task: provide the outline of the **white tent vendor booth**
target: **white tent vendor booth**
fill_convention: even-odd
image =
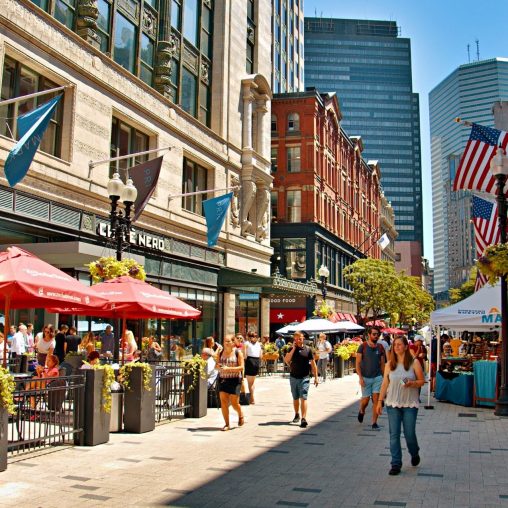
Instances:
[[[501,295],[500,285],[492,286],[488,284],[467,298],[455,304],[445,308],[437,310],[431,313],[431,322],[433,326],[438,326],[451,329],[458,331],[490,331],[501,326],[501,315],[500,311]]]
[[[437,339],[438,337],[437,359],[430,358],[430,361],[440,364],[441,336],[440,328],[444,328],[460,332],[464,331],[477,332],[484,332],[493,331],[501,327],[501,291],[499,282],[495,287],[488,284],[467,298],[455,304],[445,308],[437,310],[431,313],[431,325],[438,327]],[[430,384],[429,382],[428,400],[430,405]]]

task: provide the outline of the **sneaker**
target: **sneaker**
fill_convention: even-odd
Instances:
[[[392,466],[388,474],[394,476],[400,474],[401,469],[400,466]]]
[[[377,423],[373,423],[372,426],[372,430],[379,430],[380,428],[378,424]]]
[[[365,413],[359,412],[357,417],[360,424],[361,422],[362,424],[364,417]]]
[[[411,465],[415,467],[419,465],[421,460],[419,455],[417,453],[417,455],[411,458]]]
[[[302,418],[301,421],[300,426],[301,428],[305,428],[309,425],[308,424],[305,418]]]
[[[296,423],[295,424],[300,422],[300,417],[298,413],[296,413],[292,421],[292,423]]]

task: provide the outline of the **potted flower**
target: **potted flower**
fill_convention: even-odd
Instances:
[[[267,342],[263,347],[263,360],[268,361],[270,360],[273,361],[277,360],[279,357],[279,351],[275,344],[271,342]]]
[[[477,260],[477,266],[481,273],[487,277],[491,285],[495,285],[500,277],[508,274],[508,243],[501,243],[499,244],[491,245],[485,249],[482,256]]]
[[[84,430],[84,443],[87,447],[105,443],[109,441],[109,434],[111,414],[111,404],[112,400],[111,391],[111,386],[115,379],[115,374],[113,369],[109,364],[103,365],[96,364],[91,368],[85,370],[85,407]]]
[[[114,257],[110,256],[108,257],[100,257],[97,261],[87,264],[92,280],[93,284],[118,277],[127,275],[133,278],[145,281],[146,277],[145,268],[133,259],[129,258],[125,258],[119,261]]]
[[[16,412],[14,401],[15,382],[13,376],[9,373],[7,369],[0,367],[0,471],[6,470],[7,466],[8,433],[8,415]]]
[[[152,431],[155,427],[155,381],[154,370],[150,364],[139,362],[131,362],[122,366],[119,371],[119,379],[123,385],[125,391],[124,396],[124,429],[126,432],[141,433]]]
[[[207,363],[198,353],[189,359],[183,360],[181,364],[186,374],[190,374],[191,376],[186,375],[184,385],[190,398],[190,407],[186,413],[186,417],[199,418],[206,416],[207,412],[207,397],[208,393],[207,376]]]

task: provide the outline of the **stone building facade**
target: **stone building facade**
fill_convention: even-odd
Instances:
[[[172,3],[168,0],[152,0],[110,3],[104,0],[79,0],[75,7],[58,8],[50,1],[8,0],[0,13],[0,59],[3,99],[64,85],[65,89],[50,129],[25,178],[12,190],[0,175],[0,244],[19,244],[84,280],[88,279],[84,263],[114,252],[106,233],[110,206],[106,188],[111,172],[106,163],[89,170],[89,162],[159,147],[164,157],[158,185],[143,213],[134,225],[128,254],[144,263],[150,281],[203,310],[203,318],[195,323],[148,322],[137,334],[154,332],[164,336],[177,335],[189,339],[253,329],[261,333],[267,333],[270,283],[269,199],[272,179],[269,168],[271,92],[269,83],[271,72],[271,0],[255,0],[248,13],[246,3],[217,0],[183,0]],[[224,193],[235,186],[230,210],[215,248],[208,248],[201,201]],[[0,129],[0,165],[15,144],[15,121],[9,129]],[[8,119],[47,101],[48,95],[17,107],[0,107],[0,115]],[[248,294],[256,304],[248,319],[242,319],[241,295]],[[37,326],[49,318],[40,311],[29,309],[18,314],[20,318],[36,320]],[[220,189],[224,191],[186,197],[170,197],[208,189]],[[247,39],[255,35],[253,51],[247,52]],[[253,62],[248,73],[246,65],[247,53]],[[120,170],[130,165],[122,160]],[[248,288],[243,275],[250,276]]]

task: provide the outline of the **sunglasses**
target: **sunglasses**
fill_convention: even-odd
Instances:
[[[378,336],[381,335],[377,332],[371,332],[371,335],[374,336]]]

